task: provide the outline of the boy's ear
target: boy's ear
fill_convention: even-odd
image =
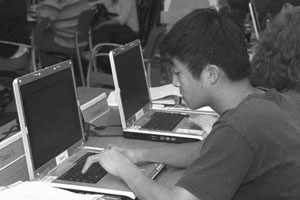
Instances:
[[[218,80],[220,77],[220,69],[215,65],[207,65],[206,69],[207,77],[207,78],[211,84],[215,84]]]

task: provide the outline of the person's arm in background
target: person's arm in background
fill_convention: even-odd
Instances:
[[[51,26],[54,20],[58,17],[59,13],[62,8],[62,5],[59,4],[58,0],[46,0],[37,6],[36,14],[39,23],[40,20],[47,20],[48,22],[46,28],[52,27]]]
[[[134,8],[134,4],[133,0],[122,0],[118,2],[120,9],[118,13],[117,12],[118,16],[114,17],[111,17],[110,20],[105,21],[95,26],[95,29],[99,29],[102,26],[112,24],[114,24],[125,25],[129,18],[133,8]]]

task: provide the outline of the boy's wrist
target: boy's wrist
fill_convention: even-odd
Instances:
[[[145,151],[144,149],[135,149],[134,151],[136,152],[134,152],[136,163],[144,162],[145,161],[144,157]]]

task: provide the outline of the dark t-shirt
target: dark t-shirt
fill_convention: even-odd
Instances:
[[[281,95],[272,90],[264,94],[260,94],[250,95],[235,108],[222,114],[219,119],[214,125],[213,130],[204,142],[199,157],[186,171],[182,178],[176,185],[184,188],[192,193],[200,199],[223,200],[235,199],[236,200],[272,200],[299,199],[300,195],[300,123],[299,115]]]
[[[283,95],[291,105],[292,106],[298,111],[299,114],[300,112],[300,93],[294,90],[289,90],[285,92],[283,92]]]

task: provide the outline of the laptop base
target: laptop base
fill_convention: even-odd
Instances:
[[[125,138],[132,139],[136,139],[154,141],[160,142],[177,143],[182,143],[197,142],[201,141],[201,140],[193,138],[187,138],[172,136],[168,136],[152,134],[146,134],[133,132],[123,131],[123,135]]]

